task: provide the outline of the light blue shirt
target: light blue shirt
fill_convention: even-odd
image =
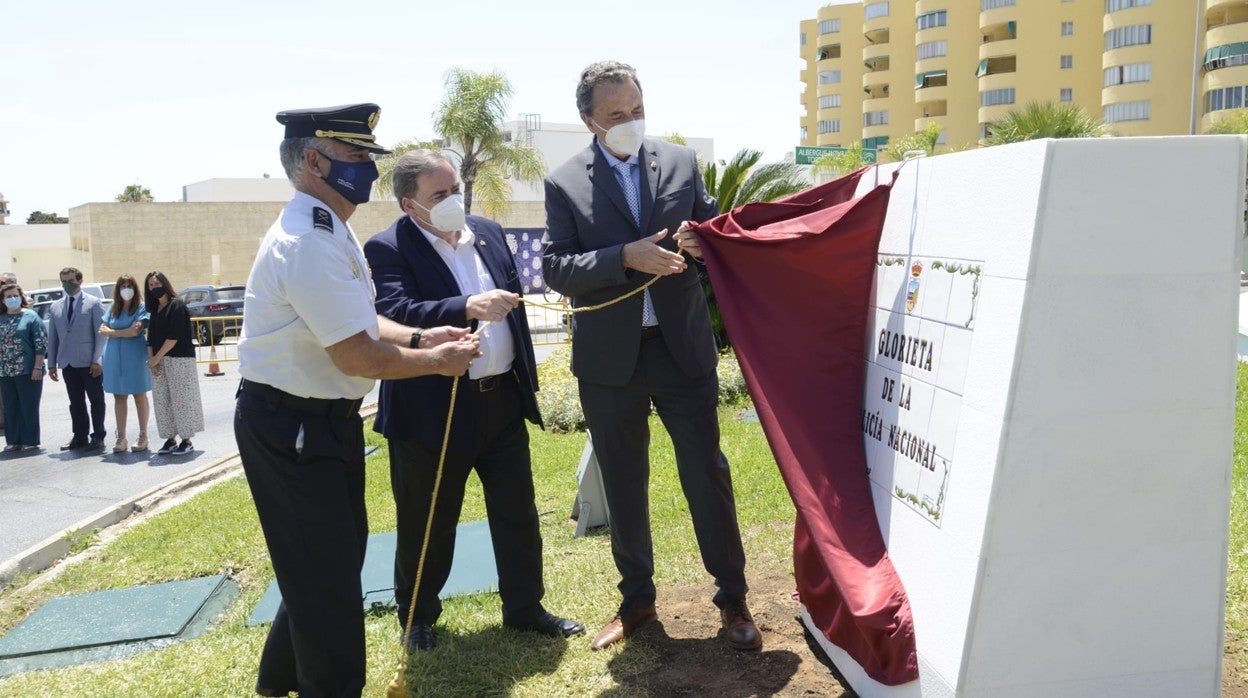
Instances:
[[[620,176],[616,166],[622,162],[628,162],[634,166],[630,169],[631,176],[634,189],[640,195],[642,190],[640,182],[640,161],[637,154],[632,154],[625,160],[621,160],[610,153],[596,137],[595,143],[607,160],[608,163],[616,174],[617,180]]]

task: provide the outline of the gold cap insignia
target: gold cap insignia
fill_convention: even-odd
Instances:
[[[368,129],[374,130],[379,120],[380,110],[371,113],[367,120]]]

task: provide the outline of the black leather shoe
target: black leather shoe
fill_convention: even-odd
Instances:
[[[583,625],[573,620],[558,617],[544,610],[538,617],[528,623],[520,624],[505,624],[509,627],[522,632],[532,632],[552,637],[569,637],[585,633],[585,629]]]
[[[411,627],[410,632],[407,637],[407,649],[409,653],[432,650],[436,645],[431,624],[416,621]]]
[[[74,439],[67,443],[60,446],[60,450],[64,451],[71,450],[82,450],[87,447],[87,442],[84,440],[80,440]]]
[[[98,450],[103,450],[106,446],[102,440],[91,440],[86,444],[84,448],[91,451]]]

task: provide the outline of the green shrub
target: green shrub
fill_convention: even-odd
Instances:
[[[584,430],[586,426],[585,418],[580,404],[577,380],[570,368],[571,344],[565,344],[546,358],[538,368],[539,388],[537,399],[546,429],[556,433],[564,433]],[[728,350],[721,355],[717,368],[719,387],[719,403],[724,404],[738,404],[749,399],[744,380],[733,350]]]

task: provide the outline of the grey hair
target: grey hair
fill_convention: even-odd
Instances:
[[[403,198],[414,198],[417,189],[418,177],[434,171],[450,160],[440,152],[426,149],[416,149],[407,152],[398,158],[394,166],[391,179],[392,191],[400,205]],[[456,169],[456,181],[460,181],[458,169]]]
[[[332,139],[315,137],[284,138],[279,147],[279,152],[281,163],[292,185],[297,185],[304,172],[304,155],[307,150],[312,149],[324,153]]]
[[[583,70],[576,91],[576,103],[580,114],[587,116],[591,115],[593,110],[593,91],[597,85],[608,82],[618,84],[631,80],[640,93],[642,88],[636,74],[636,70],[630,65],[613,60],[595,62]]]

